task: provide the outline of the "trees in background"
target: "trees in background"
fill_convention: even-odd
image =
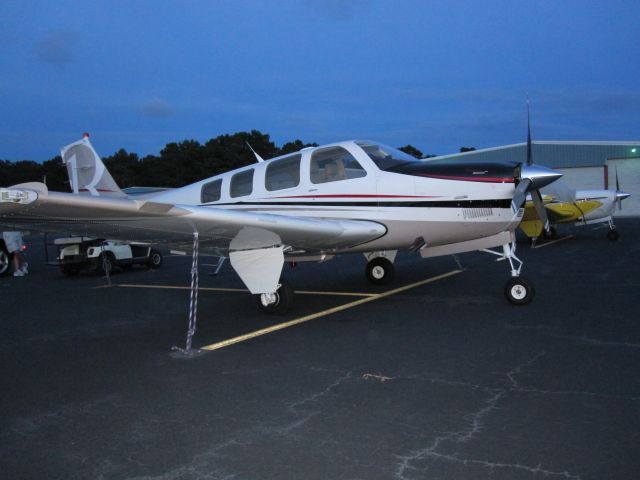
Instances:
[[[398,149],[408,154],[413,156],[418,159],[424,159],[436,157],[436,155],[432,154],[424,154],[419,150],[411,145],[407,145],[403,147],[401,147]]]
[[[39,181],[56,187],[51,189],[64,191],[69,189],[67,173],[62,166],[62,161],[60,155],[51,159],[40,163],[28,160],[13,162],[0,160],[0,186],[9,186],[28,182]]]
[[[318,145],[314,143],[305,143],[298,139],[278,147],[271,141],[269,135],[255,130],[221,135],[201,144],[195,140],[168,143],[161,151],[159,156],[148,155],[140,159],[136,153],[130,153],[122,148],[110,156],[101,158],[115,180],[121,188],[135,186],[178,187],[256,162],[255,156],[249,148],[247,143],[263,158],[268,159],[281,155],[298,151],[303,148]],[[12,162],[0,160],[0,186],[10,186],[25,182],[40,181],[46,183],[49,189],[56,191],[69,191],[68,177],[59,155],[42,163],[31,161]],[[422,152],[408,144],[402,150],[419,158],[424,158]]]

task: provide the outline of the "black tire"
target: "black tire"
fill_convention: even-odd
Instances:
[[[542,236],[545,240],[555,240],[557,237],[557,230],[554,226],[550,226],[548,233],[543,227]]]
[[[149,255],[149,259],[147,263],[148,267],[153,269],[157,269],[162,265],[163,259],[162,255],[158,250],[152,249]]]
[[[59,265],[59,268],[62,274],[66,276],[75,276],[79,274],[79,269],[76,267],[69,265]]]
[[[275,314],[282,315],[287,313],[293,304],[294,292],[290,284],[286,280],[280,279],[280,286],[277,291],[273,294],[275,297],[275,302],[267,304],[267,294],[263,294],[257,295],[258,304],[263,311],[268,314]]]
[[[607,234],[607,238],[612,241],[614,241],[618,240],[619,236],[618,230],[612,229],[610,230],[609,230]]]
[[[532,283],[524,277],[513,277],[505,284],[504,293],[507,299],[514,305],[528,305],[533,299],[535,294],[535,290]]]
[[[115,256],[110,252],[104,252],[100,254],[97,260],[96,271],[101,274],[107,275],[112,273],[115,265]]]
[[[377,285],[385,285],[391,283],[394,277],[394,267],[392,262],[383,257],[377,257],[368,262],[366,269],[366,276],[370,283]]]
[[[6,275],[10,272],[11,266],[11,261],[10,257],[4,250],[0,249],[0,276],[2,276]]]

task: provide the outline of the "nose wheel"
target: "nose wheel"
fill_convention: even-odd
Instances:
[[[503,252],[501,253],[488,249],[482,251],[492,254],[499,257],[497,261],[507,260],[511,268],[511,277],[504,287],[504,293],[509,302],[515,305],[527,305],[534,299],[535,291],[533,284],[527,279],[520,276],[520,273],[523,263],[515,254],[516,245],[514,241],[513,243],[503,245]]]
[[[535,294],[535,290],[532,283],[524,277],[513,277],[505,284],[504,292],[507,299],[514,305],[524,305],[528,304],[532,301]]]

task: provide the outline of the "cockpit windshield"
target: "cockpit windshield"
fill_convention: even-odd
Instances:
[[[357,141],[356,144],[364,150],[371,159],[381,170],[393,172],[400,167],[404,167],[408,164],[415,163],[421,163],[420,160],[395,148],[385,145],[377,143],[364,141]]]
[[[552,197],[554,201],[563,202],[574,202],[576,198],[576,193],[575,189],[571,188],[564,179],[559,179],[541,189],[541,193],[544,195],[548,195]]]

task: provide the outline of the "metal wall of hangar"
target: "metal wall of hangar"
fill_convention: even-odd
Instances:
[[[629,198],[623,201],[621,211],[616,210],[615,216],[640,216],[640,140],[638,141],[618,141],[614,142],[598,141],[532,141],[532,154],[534,163],[554,168],[564,174],[563,180],[573,189],[616,189],[616,171],[618,176],[621,190],[631,194]],[[435,157],[430,160],[510,161],[526,162],[526,143],[522,143]]]

